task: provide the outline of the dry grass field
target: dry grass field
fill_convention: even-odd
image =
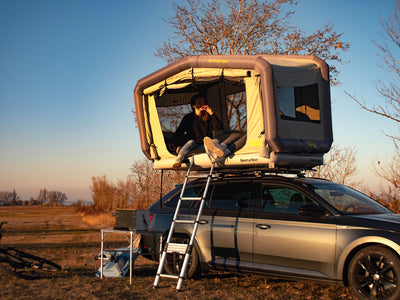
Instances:
[[[294,282],[259,276],[247,276],[234,274],[210,273],[195,280],[184,280],[183,289],[178,294],[175,290],[176,280],[162,279],[160,286],[157,290],[153,290],[152,286],[156,270],[157,264],[140,257],[135,261],[132,285],[129,285],[129,276],[122,278],[105,278],[101,280],[94,276],[100,262],[94,262],[94,256],[100,251],[100,228],[105,226],[84,223],[81,216],[71,207],[57,207],[53,208],[37,207],[0,207],[0,222],[8,222],[0,245],[9,246],[46,258],[62,266],[62,271],[49,274],[41,274],[40,278],[30,279],[20,278],[10,271],[4,263],[0,265],[0,299],[222,299],[353,299],[348,288],[338,285],[320,284],[309,282]],[[125,236],[110,234],[105,238],[105,247],[109,249],[127,246],[128,242]]]

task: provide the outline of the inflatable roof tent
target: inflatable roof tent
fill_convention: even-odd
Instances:
[[[311,56],[266,56],[262,55],[252,56],[248,55],[238,56],[215,56],[205,55],[185,57],[139,80],[134,91],[135,108],[142,150],[148,159],[152,160],[156,169],[171,169],[177,157],[174,141],[174,133],[184,115],[192,111],[190,104],[191,96],[197,93],[206,95],[208,103],[224,125],[224,130],[221,134],[236,132],[246,134],[246,144],[226,159],[223,168],[249,168],[274,170],[281,169],[307,169],[323,164],[323,154],[329,151],[333,140],[332,133],[329,74],[329,66],[319,58]],[[212,165],[207,153],[193,153],[196,169],[207,169]]]

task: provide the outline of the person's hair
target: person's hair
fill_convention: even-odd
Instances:
[[[207,100],[205,96],[201,94],[196,94],[192,96],[191,99],[190,103],[192,110],[194,110],[193,107],[194,105],[195,107],[196,101],[199,98],[204,98],[206,104],[207,104]]]

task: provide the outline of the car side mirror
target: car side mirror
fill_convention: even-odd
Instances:
[[[305,216],[315,217],[319,217],[323,216],[326,212],[326,209],[314,203],[310,203],[312,204],[306,204],[298,208],[300,215]]]

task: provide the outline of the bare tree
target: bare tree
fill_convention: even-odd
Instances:
[[[102,176],[92,177],[92,184],[90,188],[92,192],[92,198],[94,202],[95,207],[101,209],[105,211],[114,211],[117,209],[122,209],[127,208],[131,205],[136,194],[136,188],[132,178],[128,176],[125,181],[120,179],[115,184],[104,175]]]
[[[116,190],[115,185],[107,179],[105,175],[92,178],[92,186],[89,188],[92,192],[92,198],[94,202],[95,207],[108,211],[111,211],[114,207],[114,202]]]
[[[382,103],[377,105],[367,104],[365,100],[360,100],[347,92],[347,94],[365,110],[377,115],[391,120],[398,124],[400,123],[400,57],[399,53],[400,47],[400,0],[395,0],[395,8],[392,16],[389,17],[388,20],[382,22],[382,26],[384,30],[386,38],[386,42],[381,44],[382,43],[374,42],[379,51],[379,56],[382,61],[380,67],[388,73],[392,79],[388,84],[380,80],[375,82],[375,86],[382,100]],[[399,141],[399,137],[393,136],[389,136],[397,141]]]
[[[386,20],[381,22],[387,42],[381,43],[374,42],[379,51],[379,56],[382,62],[380,67],[387,72],[392,80],[387,83],[379,80],[374,84],[382,100],[381,104],[376,105],[372,104],[367,104],[365,100],[360,100],[347,92],[347,95],[359,104],[362,109],[379,116],[391,120],[396,124],[400,125],[400,42],[400,0],[395,0],[395,8],[392,15]],[[400,198],[400,155],[399,151],[400,143],[400,137],[392,134],[385,134],[393,140],[397,152],[393,156],[390,161],[380,161],[373,166],[374,170],[378,177],[384,180],[390,186],[381,194],[385,194],[387,198],[395,199]]]
[[[129,175],[126,180],[127,181],[119,180],[118,180],[116,188],[115,203],[115,207],[118,208],[126,208],[131,204],[132,200],[133,193],[135,190],[134,184],[132,179]]]
[[[386,185],[380,185],[380,189],[377,191],[368,190],[369,196],[373,198],[387,207],[396,213],[400,213],[400,151],[396,146],[396,153],[389,160],[383,161],[379,161],[373,165],[373,169],[378,178],[382,179]]]
[[[374,170],[377,175],[381,178],[383,179],[392,186],[397,189],[400,189],[400,165],[399,163],[400,159],[400,154],[398,150],[395,155],[391,158],[389,162],[384,162],[378,161],[378,163],[374,165]]]
[[[146,208],[158,200],[159,200],[161,195],[173,189],[175,185],[183,182],[185,172],[175,171],[164,171],[162,186],[161,188],[161,172],[157,172],[154,168],[152,162],[146,159],[136,160],[131,169],[132,174],[131,175],[136,188],[136,194],[132,198],[132,206],[135,208]]]
[[[10,202],[11,198],[11,193],[7,191],[0,191],[0,202],[2,205],[6,205]]]
[[[58,191],[48,191],[48,190],[44,188],[39,191],[39,194],[37,198],[37,202],[40,204],[44,204],[48,203],[52,205],[58,204],[62,204],[68,199],[65,193]]]
[[[0,194],[0,204],[7,205],[16,205],[19,200],[20,200],[20,196],[17,193],[15,189],[14,188],[12,192],[6,191],[1,191]]]
[[[327,179],[337,183],[344,184],[351,186],[356,186],[360,183],[353,179],[353,176],[357,173],[356,158],[357,152],[355,148],[346,147],[342,148],[335,145],[333,145],[329,153],[325,157],[325,161],[323,165],[316,167],[315,171],[308,171],[307,174],[308,177],[315,177]]]
[[[48,201],[51,205],[60,204],[64,204],[67,199],[68,201],[68,199],[65,193],[58,191],[49,191],[47,194],[47,203]]]
[[[146,159],[144,159],[135,161],[131,168],[131,175],[136,184],[138,191],[137,196],[135,200],[135,205],[139,208],[147,208],[151,204],[157,200],[158,190],[158,180],[155,171],[153,167],[152,162]]]
[[[48,191],[48,190],[44,188],[39,191],[39,194],[36,201],[32,197],[30,201],[31,205],[36,204],[42,204],[40,205],[47,204],[53,205],[58,204],[64,204],[67,199],[68,201],[68,198],[65,193],[64,193],[60,191]]]
[[[373,165],[373,169],[375,174],[386,183],[386,186],[381,186],[379,194],[374,193],[370,191],[370,194],[381,200],[381,202],[396,212],[400,212],[400,151],[395,142],[396,149],[396,153],[388,160],[384,161],[379,161]]]
[[[47,190],[45,189],[41,189],[39,192],[39,194],[37,198],[37,201],[41,204],[42,204],[46,203],[47,199]]]
[[[285,5],[295,5],[298,1],[288,0],[211,0],[207,1],[187,0],[184,4],[173,4],[174,15],[165,21],[175,30],[173,37],[164,42],[156,51],[155,55],[171,62],[188,55],[196,55],[213,54],[217,55],[260,54],[304,54],[317,56],[330,63],[331,77],[333,83],[338,83],[337,78],[338,70],[334,63],[342,63],[340,53],[349,49],[349,43],[342,40],[342,34],[335,31],[332,24],[328,22],[311,34],[307,34],[297,27],[289,24],[290,18],[294,11],[286,9]]]
[[[92,184],[90,188],[92,192],[92,198],[96,207],[106,211],[111,211],[123,208],[129,208],[142,209],[147,208],[159,199],[162,192],[168,192],[173,188],[175,184],[183,182],[184,172],[172,171],[164,171],[163,189],[161,191],[161,174],[154,169],[152,162],[146,159],[142,159],[134,162],[131,169],[131,174],[124,180],[118,180],[115,184],[105,176],[92,177]]]

